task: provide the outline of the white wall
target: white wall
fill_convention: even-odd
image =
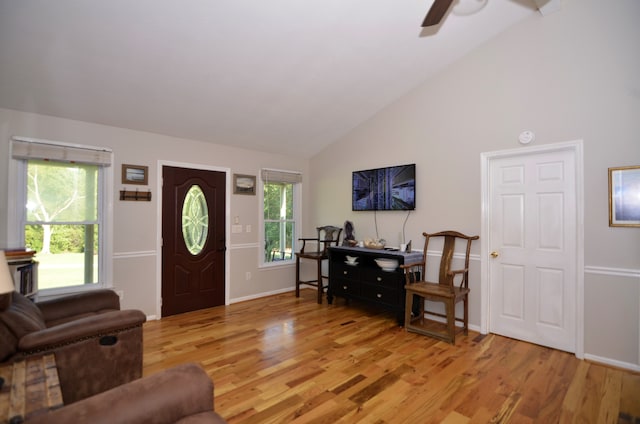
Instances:
[[[94,124],[8,110],[0,109],[0,206],[0,246],[18,246],[8,227],[8,207],[15,205],[8,192],[9,139],[15,135],[75,143],[111,147],[114,152],[114,213],[113,282],[116,289],[124,292],[123,307],[140,309],[150,316],[159,316],[156,303],[159,278],[156,265],[160,253],[157,249],[158,207],[159,194],[156,189],[158,185],[159,163],[175,162],[230,169],[231,173],[258,175],[261,167],[300,170],[307,179],[309,161],[301,158],[257,152],[214,144]],[[295,285],[295,269],[292,265],[267,269],[258,269],[258,250],[261,245],[259,234],[259,196],[236,195],[230,194],[230,226],[237,215],[242,226],[251,225],[253,231],[230,234],[231,240],[227,243],[230,263],[228,296],[231,302],[292,289]],[[118,201],[118,193],[123,187],[120,181],[122,163],[149,166],[149,187],[152,192],[152,202]],[[251,272],[251,280],[246,279],[246,272]],[[307,202],[303,195],[303,211]],[[127,186],[130,190],[137,187]]]
[[[607,167],[640,165],[640,30],[637,22],[640,12],[640,2],[632,0],[601,1],[597,0],[565,0],[561,11],[545,17],[537,16],[506,31],[388,107],[342,140],[315,156],[311,162],[314,221],[341,223],[348,218],[354,222],[357,238],[376,236],[373,212],[351,212],[351,171],[381,166],[417,163],[417,206],[406,223],[406,238],[422,244],[421,233],[449,229],[479,235],[481,226],[480,153],[518,147],[517,134],[526,129],[536,132],[536,145],[583,139],[585,178],[585,356],[619,365],[640,369],[640,228],[612,228],[608,226],[608,204]],[[377,213],[378,233],[391,244],[398,244],[406,212]],[[472,266],[471,325],[480,326],[480,259],[477,255]],[[472,253],[479,254],[479,242]]]

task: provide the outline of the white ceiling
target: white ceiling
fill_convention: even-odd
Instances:
[[[0,107],[266,151],[309,158],[447,65],[493,36],[536,12],[533,0],[489,0],[488,5],[476,14],[461,16],[450,13],[439,28],[423,30],[420,25],[432,2],[427,0],[0,0]]]

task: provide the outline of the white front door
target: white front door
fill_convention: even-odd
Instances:
[[[576,353],[578,215],[577,208],[576,158],[574,150],[534,151],[530,153],[499,157],[490,160],[488,164],[488,240],[489,310],[489,331],[505,336]]]

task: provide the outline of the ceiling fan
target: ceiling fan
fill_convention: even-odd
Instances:
[[[434,0],[432,5],[422,24],[422,27],[434,26],[439,24],[446,14],[454,0]],[[466,1],[460,0],[453,10],[459,12],[456,14],[465,15],[474,13],[486,6],[487,0],[468,0]]]
[[[422,24],[422,27],[426,27],[433,26],[439,24],[448,10],[453,1],[454,0],[434,0],[434,1],[425,18]]]

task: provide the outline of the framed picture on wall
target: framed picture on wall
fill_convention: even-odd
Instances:
[[[630,227],[640,227],[640,166],[629,166],[625,167],[608,168],[609,184],[609,226]]]
[[[252,195],[256,195],[256,176],[239,174],[233,174],[233,181],[234,185],[233,192],[235,194]]]
[[[148,167],[135,165],[123,164],[122,167],[122,184],[129,184],[148,185]]]

